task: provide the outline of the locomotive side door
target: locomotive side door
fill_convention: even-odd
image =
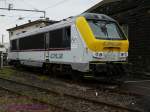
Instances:
[[[49,62],[49,35],[50,37],[49,32],[47,32],[45,36],[45,61],[48,62]]]

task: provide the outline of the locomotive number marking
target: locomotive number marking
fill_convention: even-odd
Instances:
[[[59,54],[56,53],[52,54],[50,56],[51,59],[62,59],[63,58],[63,54]]]

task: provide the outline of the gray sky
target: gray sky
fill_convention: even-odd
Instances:
[[[0,0],[0,7],[8,7],[9,2],[10,3],[14,4],[13,7],[14,8],[28,9],[32,9],[45,10],[47,14],[46,16],[50,18],[52,20],[60,20],[66,18],[70,16],[74,16],[81,13],[85,11],[89,8],[101,1],[103,0],[6,0],[6,3],[5,0]],[[9,40],[8,35],[8,31],[7,33],[6,29],[13,27],[17,24],[19,25],[25,23],[29,20],[35,20],[40,19],[38,18],[44,15],[41,13],[20,12],[12,11],[6,11],[0,10],[0,15],[5,15],[7,16],[3,16],[5,17],[0,16],[0,43],[1,41],[1,36],[3,33],[5,37],[4,42],[8,42]],[[18,20],[19,17],[24,17],[24,19],[22,20]]]

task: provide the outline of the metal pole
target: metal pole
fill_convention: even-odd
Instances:
[[[1,53],[1,68],[3,68],[3,53]]]
[[[44,18],[46,18],[46,11],[44,11]]]
[[[3,67],[3,54],[4,53],[0,52],[0,69],[4,68]]]
[[[4,42],[4,35],[2,33],[2,46]]]
[[[1,61],[2,63],[1,59],[2,61],[1,56],[2,53],[0,51],[0,69],[2,68],[1,65]]]
[[[46,15],[46,11],[37,10],[33,10],[23,9],[19,9],[7,8],[0,8],[0,10],[4,10],[13,11],[26,11],[35,12],[39,12],[43,13],[45,19]]]

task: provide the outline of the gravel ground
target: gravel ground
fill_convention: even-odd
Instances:
[[[11,79],[13,79],[31,84],[45,88],[49,88],[50,90],[54,90],[58,92],[63,95],[64,93],[71,94],[78,96],[81,96],[86,98],[93,99],[97,101],[103,101],[108,103],[112,103],[118,105],[120,105],[128,107],[133,106],[133,107],[137,107],[138,106],[134,103],[136,102],[134,96],[120,95],[116,93],[111,93],[108,91],[99,90],[93,89],[75,84],[68,83],[54,79],[50,79],[49,77],[41,75],[37,75],[30,73],[22,71],[19,71],[19,72],[14,69],[10,68],[6,68],[0,71],[0,73],[1,76]],[[98,107],[95,105],[91,106],[96,109],[95,110],[95,112],[119,112],[114,110],[106,106],[102,105],[101,107],[96,108],[94,107]],[[86,107],[86,103],[84,102],[79,102],[80,105],[84,105],[85,109],[86,110],[88,110],[88,107]],[[39,112],[47,111],[46,109]],[[60,100],[65,102],[62,97],[62,100]],[[72,104],[71,103],[69,104],[68,102],[68,106]],[[53,112],[57,112],[55,109]],[[77,108],[77,110],[81,110],[78,108]],[[77,107],[73,107],[71,108],[75,108]],[[51,112],[51,111],[49,111],[47,112]],[[83,111],[86,112],[88,112],[87,111]],[[95,109],[91,109],[93,110]],[[80,112],[82,111],[78,111]],[[90,111],[92,112],[94,111]]]
[[[4,90],[0,89],[0,112],[61,112],[61,110],[59,110],[53,107],[39,103],[36,102],[24,96],[20,96],[16,95]]]

